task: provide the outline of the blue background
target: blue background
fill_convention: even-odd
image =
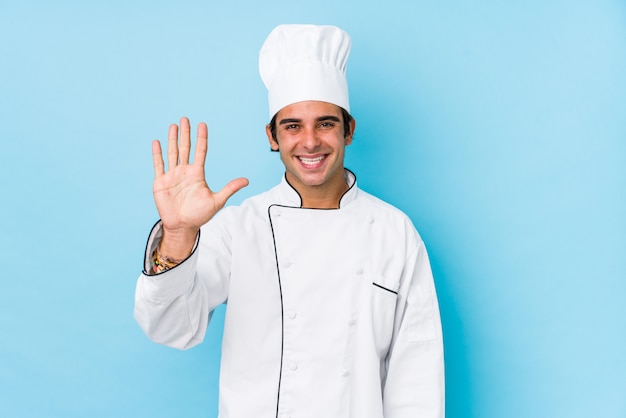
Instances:
[[[0,256],[0,415],[4,417],[215,417],[223,309],[218,310],[205,343],[184,353],[150,343],[132,319],[134,284],[140,271],[146,237],[157,216],[151,197],[151,139],[166,139],[167,127],[184,115],[209,124],[208,180],[217,189],[233,177],[246,176],[252,183],[232,199],[232,204],[275,185],[283,172],[278,156],[270,151],[263,132],[267,117],[266,93],[257,71],[258,50],[267,34],[278,23],[337,24],[352,34],[353,47],[348,69],[352,109],[357,121],[356,141],[348,148],[347,165],[356,172],[361,186],[407,212],[427,243],[438,290],[445,337],[448,418],[626,417],[626,19],[626,2],[616,0],[444,1],[169,1],[45,2],[1,0],[0,5]]]

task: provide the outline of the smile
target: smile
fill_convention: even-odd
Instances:
[[[314,166],[320,163],[326,156],[327,155],[323,155],[316,157],[312,158],[302,157],[298,157],[298,158],[302,163],[303,165],[308,166]]]

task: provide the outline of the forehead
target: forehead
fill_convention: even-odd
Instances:
[[[325,116],[335,116],[341,119],[342,115],[341,108],[335,104],[319,101],[305,101],[291,104],[281,109],[276,116],[277,121],[284,119],[297,119],[301,120],[316,119]]]

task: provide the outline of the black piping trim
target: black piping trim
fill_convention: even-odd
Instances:
[[[341,208],[341,202],[344,197],[357,183],[357,179],[355,173],[350,170],[344,167],[344,170],[353,175],[354,181],[342,195],[339,200],[339,208],[307,208],[305,209],[326,210],[336,210]],[[286,182],[294,191],[298,196],[300,200],[299,208],[302,208],[302,204],[303,200],[302,197],[295,187],[289,183],[289,182],[285,173],[284,177]],[[292,207],[290,206],[282,206],[285,207]]]
[[[276,417],[278,418],[279,409],[280,401],[280,395],[282,379],[283,368],[284,346],[284,309],[282,287],[278,257],[277,251],[276,242],[272,220],[271,213],[270,213],[272,206],[280,206],[278,205],[270,205],[268,208],[268,215],[272,236],[274,248],[276,264],[276,268],[278,281],[278,285],[280,297],[281,311],[281,345],[280,364],[278,385],[277,392]]]
[[[372,284],[377,287],[381,289],[385,290],[396,295],[399,293],[397,292],[392,290],[378,284],[374,282]]]
[[[271,207],[281,207],[293,209],[327,210],[336,210],[341,208],[341,201],[346,194],[357,184],[356,176],[350,169],[345,168],[343,169],[352,174],[354,181],[342,195],[339,202],[339,208],[302,208],[302,198],[300,194],[289,182],[285,173],[285,181],[296,193],[300,200],[300,206],[298,207],[276,204],[271,204],[268,208],[268,215],[274,248],[277,276],[281,307],[281,345],[280,364],[276,403],[276,418],[278,418],[280,402],[280,396],[282,380],[284,355],[284,304],[280,271],[276,241],[271,214]],[[397,293],[383,287],[382,288],[396,294]]]
[[[341,208],[341,202],[343,198],[357,183],[357,179],[355,173],[350,170],[344,167],[344,170],[352,174],[352,175],[354,179],[353,183],[351,184],[341,197],[339,201],[339,208]]]
[[[303,201],[302,197],[296,188],[291,184],[287,178],[286,173],[284,174],[284,178],[286,182],[293,190],[298,196],[298,197],[300,200],[300,205],[297,207],[302,208]],[[268,215],[269,213],[269,207],[268,209]]]
[[[183,260],[175,266],[171,268],[158,273],[151,273],[145,269],[148,254],[148,247],[150,242],[150,238],[157,227],[161,222],[160,218],[153,226],[148,236],[148,240],[146,242],[144,253],[144,261],[142,269],[142,273],[147,276],[157,276],[165,273],[176,268],[190,258],[194,254],[197,249],[199,242],[201,231],[199,230],[191,253]]]

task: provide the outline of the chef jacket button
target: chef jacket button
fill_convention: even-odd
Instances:
[[[344,370],[342,374],[343,377],[348,377],[350,374],[351,373],[347,370]]]
[[[285,268],[288,268],[292,266],[293,264],[293,262],[289,261],[287,261],[284,265]]]
[[[297,364],[295,363],[290,363],[288,366],[291,371],[296,371],[298,368]]]
[[[356,323],[357,322],[356,319],[350,319],[348,322],[348,323],[350,326],[354,326]]]
[[[364,269],[360,268],[356,270],[356,274],[358,275],[362,275],[364,271],[362,270]]]
[[[374,218],[369,218],[368,223],[373,224],[374,222]]]
[[[293,320],[294,319],[297,317],[297,313],[294,311],[289,311],[288,314],[288,318]]]

